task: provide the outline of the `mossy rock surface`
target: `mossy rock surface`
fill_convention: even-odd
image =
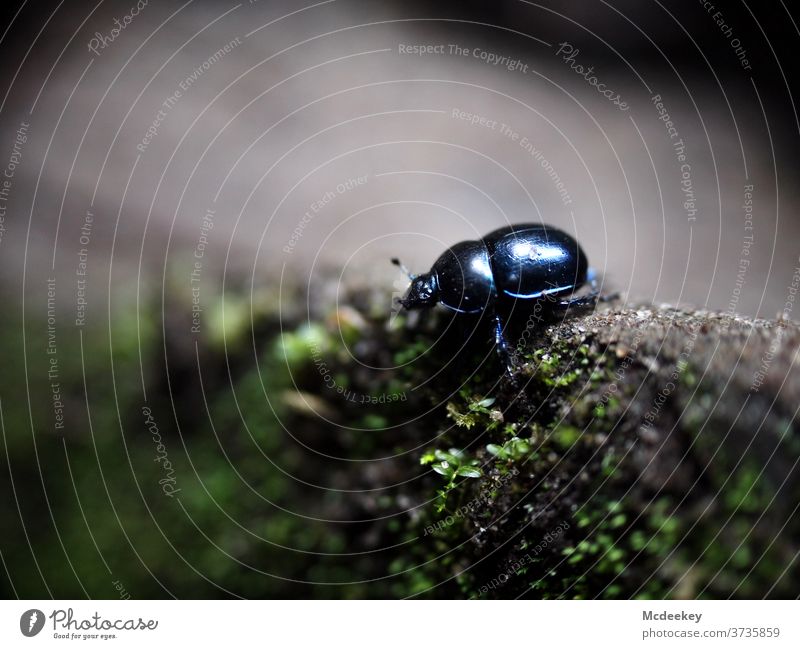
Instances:
[[[210,330],[196,348],[185,341],[190,322],[170,321],[160,340],[158,322],[143,321],[140,337],[135,328],[112,328],[116,384],[108,380],[109,346],[104,335],[84,335],[83,356],[63,356],[62,390],[71,403],[64,437],[54,436],[36,412],[32,425],[24,399],[3,401],[7,454],[18,484],[39,484],[39,466],[47,488],[26,491],[23,515],[40,523],[22,530],[12,498],[2,504],[6,529],[1,550],[11,577],[3,592],[24,597],[117,597],[117,583],[132,597],[416,597],[465,598],[796,597],[800,525],[797,513],[800,446],[795,418],[800,387],[795,359],[800,341],[797,325],[646,306],[631,308],[613,304],[547,324],[537,311],[515,316],[507,334],[515,351],[516,373],[506,377],[494,351],[490,327],[440,310],[389,317],[388,291],[374,286],[339,295],[266,293],[249,318],[219,318],[225,329]],[[179,491],[167,498],[160,482],[166,476],[142,411],[141,381],[148,386],[147,406],[159,429]],[[90,385],[91,429],[82,414],[86,404],[81,372],[66,372],[67,362],[85,366]],[[9,364],[20,363],[20,348],[8,340]],[[30,575],[31,556],[37,557],[39,574]]]
[[[404,545],[391,564],[393,594],[402,596],[579,598],[610,597],[794,597],[800,534],[797,511],[799,441],[794,421],[800,380],[794,362],[800,335],[795,323],[746,320],[713,313],[659,307],[605,308],[550,324],[522,315],[508,333],[515,346],[517,370],[512,380],[505,376],[492,350],[489,331],[483,324],[437,312],[400,318],[390,325],[364,300],[352,348],[339,369],[354,393],[405,394],[401,407],[381,406],[377,416],[363,404],[349,409],[327,390],[311,388],[350,425],[378,416],[376,431],[352,433],[369,437],[364,449],[375,457],[397,451],[367,475],[350,474],[347,479],[381,489]],[[331,363],[337,358],[336,342],[330,343]],[[393,482],[404,483],[396,489],[383,489]]]

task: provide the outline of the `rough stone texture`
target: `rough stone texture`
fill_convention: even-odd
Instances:
[[[445,456],[480,470],[480,478],[457,478],[444,499],[446,477],[432,473],[406,483],[392,504],[414,503],[403,538],[407,543],[393,567],[408,579],[394,593],[476,597],[787,597],[796,595],[798,536],[797,500],[800,447],[795,422],[799,378],[794,362],[800,340],[796,323],[733,318],[722,314],[643,306],[636,308],[601,309],[596,314],[571,316],[547,327],[538,323],[524,335],[524,317],[509,331],[518,344],[518,369],[512,381],[503,377],[482,325],[439,313],[413,317],[388,335],[379,317],[358,332],[361,361],[388,360],[384,344],[397,355],[405,346],[429,352],[393,374],[412,386],[436,374],[395,417],[387,417],[382,442],[416,439],[423,449],[390,461],[392,480],[411,480],[409,455],[435,467]],[[389,482],[382,469],[359,479],[378,488]],[[378,391],[387,372],[364,375],[363,383]]]

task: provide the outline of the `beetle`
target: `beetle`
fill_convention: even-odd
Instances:
[[[492,318],[496,348],[509,374],[513,374],[513,366],[504,335],[504,315],[513,313],[517,300],[540,301],[552,315],[572,307],[594,307],[601,297],[584,251],[572,236],[550,225],[524,223],[511,225],[492,231],[480,240],[460,242],[447,249],[434,263],[429,272],[417,275],[411,274],[397,258],[390,260],[409,277],[411,283],[406,296],[398,301],[406,310],[431,308],[437,304],[461,314],[489,314]],[[591,288],[589,293],[578,296],[575,292],[588,283]]]

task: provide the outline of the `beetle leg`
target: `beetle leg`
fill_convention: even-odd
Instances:
[[[606,295],[601,295],[599,290],[596,288],[589,293],[585,295],[564,300],[557,303],[557,307],[564,309],[573,308],[592,308],[596,306],[598,302],[606,302],[615,300],[619,297],[619,293],[614,293]]]
[[[594,303],[599,302],[606,302],[618,299],[620,296],[619,292],[615,292],[607,295],[600,295],[599,285],[597,280],[598,274],[596,270],[590,267],[587,273],[589,284],[592,290],[586,297],[594,300]]]
[[[508,344],[503,333],[502,321],[499,315],[495,314],[493,320],[494,318],[495,337],[496,349],[501,361],[505,367],[506,371],[509,376],[513,376],[513,371],[514,367],[509,349]]]
[[[590,308],[595,306],[600,298],[599,291],[593,290],[592,292],[586,295],[568,299],[570,300],[563,300],[558,303],[558,306],[564,309],[571,308]]]

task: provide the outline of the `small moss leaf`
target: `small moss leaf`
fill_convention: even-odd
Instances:
[[[467,466],[463,466],[458,469],[456,473],[459,476],[471,478],[480,478],[482,474],[479,468]]]
[[[495,444],[489,444],[485,447],[489,453],[495,456],[500,456],[504,451],[503,447]]]
[[[438,473],[444,476],[450,478],[453,474],[453,470],[450,466],[448,462],[444,461],[440,463],[432,465],[432,468]]]
[[[457,466],[459,462],[458,456],[452,452],[455,449],[451,449],[450,453],[443,451],[437,448],[434,453],[436,459],[441,461],[446,464],[452,464]]]
[[[420,464],[422,465],[426,465],[431,463],[435,461],[435,455],[430,452],[426,452],[420,459]]]

